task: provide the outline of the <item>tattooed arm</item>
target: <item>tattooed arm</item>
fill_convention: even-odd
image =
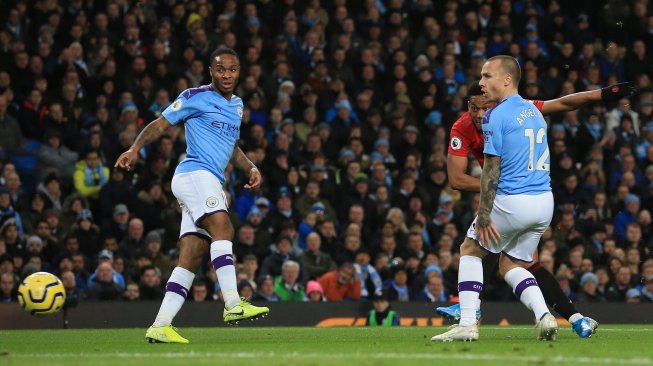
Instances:
[[[115,165],[117,167],[124,168],[128,170],[131,170],[138,157],[138,151],[150,143],[156,141],[159,137],[163,135],[168,127],[172,125],[170,123],[165,117],[161,116],[147,125],[138,136],[130,148],[119,157]]]
[[[238,169],[248,172],[252,169],[255,169],[256,167],[247,157],[240,147],[236,145],[233,150],[230,162]]]
[[[495,198],[500,174],[500,164],[501,158],[497,156],[485,154],[484,165],[480,185],[480,202],[476,224],[480,240],[483,246],[487,246],[490,240],[498,243],[499,239],[499,233],[494,227],[491,222],[490,215]]]
[[[146,126],[137,137],[131,148],[132,149],[139,150],[145,146],[155,141],[164,134],[169,126],[171,126],[170,122],[165,118],[161,116],[147,125]]]
[[[249,172],[249,183],[244,186],[246,189],[253,190],[259,188],[262,178],[260,172],[253,162],[250,161],[240,147],[236,145],[234,148],[230,161],[236,168],[244,171]]]

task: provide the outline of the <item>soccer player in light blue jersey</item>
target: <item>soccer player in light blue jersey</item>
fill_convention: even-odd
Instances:
[[[530,102],[520,97],[517,90],[521,76],[521,70],[516,60],[509,56],[494,56],[484,64],[479,84],[486,98],[497,105],[485,113],[482,120],[485,159],[481,181],[481,200],[477,217],[468,231],[466,241],[462,244],[458,281],[461,315],[459,325],[442,334],[433,337],[431,341],[473,341],[479,338],[476,313],[480,306],[479,296],[483,285],[483,269],[481,260],[487,252],[500,253],[499,268],[507,283],[511,285],[516,296],[533,312],[538,321],[539,339],[555,340],[557,333],[557,321],[549,312],[541,291],[533,275],[526,269],[531,263],[541,235],[550,224],[553,212],[553,197],[551,192],[549,170],[550,161],[546,130],[547,126],[540,111]]]
[[[149,342],[188,343],[171,324],[184,302],[200,264],[202,256],[209,250],[225,303],[223,317],[225,322],[234,323],[246,319],[254,319],[266,315],[270,309],[252,305],[238,294],[232,247],[233,227],[229,217],[226,197],[222,187],[225,181],[224,170],[230,162],[237,168],[249,173],[249,183],[245,185],[246,189],[257,189],[261,182],[261,173],[236,144],[239,138],[243,107],[242,99],[233,94],[239,78],[240,65],[237,53],[230,48],[219,48],[211,54],[209,71],[212,81],[210,85],[188,89],[181,93],[171,105],[163,111],[162,116],[148,124],[139,135],[132,146],[117,159],[116,166],[131,170],[138,157],[138,151],[148,144],[157,140],[170,126],[183,124],[186,131],[187,150],[185,159],[177,166],[172,182],[172,190],[183,210],[180,234],[180,250],[179,265],[174,269],[166,286],[166,293],[155,321],[145,334]]]

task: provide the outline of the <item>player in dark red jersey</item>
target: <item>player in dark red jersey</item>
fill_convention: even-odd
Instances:
[[[453,189],[475,192],[480,192],[480,179],[468,174],[468,155],[473,155],[482,167],[484,157],[483,153],[484,141],[481,125],[483,114],[489,109],[494,107],[494,103],[488,102],[477,83],[473,83],[469,90],[468,110],[454,123],[451,129],[447,163],[448,179]],[[590,318],[582,316],[561,289],[556,279],[550,272],[540,266],[536,250],[533,263],[529,269],[539,284],[548,305],[571,323],[574,331],[583,339],[593,335],[599,323]],[[619,99],[625,96],[632,96],[636,90],[632,83],[622,83],[597,90],[572,94],[556,99],[547,101],[535,100],[531,102],[545,115],[553,113],[571,111],[591,102],[605,102]],[[484,278],[490,278],[496,268],[499,255],[490,253],[483,258]],[[440,315],[450,318],[458,318],[460,314],[459,304],[449,307],[440,307],[436,309]]]

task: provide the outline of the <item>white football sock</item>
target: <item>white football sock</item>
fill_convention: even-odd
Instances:
[[[173,319],[181,308],[188,294],[188,292],[191,287],[195,274],[182,267],[176,267],[173,271],[166,285],[166,292],[158,313],[153,324],[153,327],[158,327],[170,325]]]
[[[212,263],[217,275],[221,291],[225,302],[225,306],[228,311],[240,303],[240,297],[237,288],[236,273],[234,265],[234,261],[232,247],[232,242],[227,240],[219,240],[213,242],[210,247],[210,254]]]
[[[524,304],[535,313],[536,320],[540,320],[543,315],[549,312],[542,293],[536,280],[528,270],[520,267],[516,267],[507,272],[505,276],[506,282],[512,287],[515,294],[520,300]]]
[[[569,323],[573,323],[583,318],[583,315],[579,313],[575,313],[568,319]]]
[[[458,281],[458,287],[461,312],[460,326],[470,326],[477,323],[476,316],[476,312],[480,307],[480,301],[479,297],[483,287],[483,271],[482,260],[478,257],[465,255],[460,258]]]

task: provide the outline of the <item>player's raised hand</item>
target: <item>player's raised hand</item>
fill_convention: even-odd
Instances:
[[[115,164],[114,167],[117,167],[125,169],[128,171],[132,170],[138,158],[138,151],[130,149],[120,155]]]
[[[249,183],[243,187],[249,190],[257,190],[260,186],[262,179],[261,174],[257,167],[255,167],[250,170]]]
[[[620,99],[624,97],[632,97],[637,91],[636,85],[632,82],[624,82],[622,83],[614,84],[601,89],[601,98],[604,103]]]
[[[500,235],[497,229],[491,221],[487,227],[481,227],[477,222],[476,229],[476,233],[478,237],[480,245],[485,248],[489,249],[490,245],[493,243],[498,245],[500,241]]]

